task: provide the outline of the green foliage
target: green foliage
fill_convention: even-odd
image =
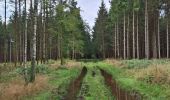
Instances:
[[[110,38],[110,37],[109,33],[107,29],[108,29],[107,24],[108,26],[108,13],[105,6],[104,2],[102,2],[101,6],[98,12],[98,17],[96,19],[95,26],[93,28],[93,40],[92,40],[93,42],[94,52],[93,54],[99,57],[101,57],[105,58],[104,55],[107,49],[109,49],[108,45],[104,43],[108,43],[105,41],[111,41]]]
[[[136,68],[137,69],[141,68],[145,68],[152,64],[168,64],[169,62],[169,60],[163,59],[156,60],[158,59],[150,60],[144,60],[146,59],[140,60],[134,59],[132,60],[124,60],[123,59],[122,64],[126,66],[124,67],[130,69]]]
[[[135,60],[124,60],[123,63],[124,64],[126,68],[130,69],[137,68],[144,68],[149,66],[147,65],[150,65],[152,61],[146,60],[137,60],[133,59]]]
[[[0,83],[7,82],[16,77],[17,77],[18,73],[14,71],[10,71],[12,72],[7,72],[3,74],[1,74],[0,79]]]
[[[46,74],[49,73],[49,69],[47,65],[43,64],[39,65],[38,64],[35,68],[36,73],[42,74]],[[29,65],[26,70],[24,67],[20,67],[14,70],[16,71],[13,71],[19,74],[24,75],[24,71],[27,70],[30,75],[31,71],[31,68]]]

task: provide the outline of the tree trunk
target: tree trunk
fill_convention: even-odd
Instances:
[[[65,65],[64,64],[63,51],[63,43],[62,45],[63,41],[63,38],[61,33],[60,44],[60,51],[61,61],[61,65]]]
[[[157,33],[158,37],[158,58],[160,59],[161,58],[160,45],[160,28],[159,23],[160,25],[159,17],[159,13],[158,16],[158,35]]]
[[[7,53],[6,50],[7,52],[6,39],[4,39],[4,40],[4,62],[7,63]],[[7,12],[6,14],[7,5],[7,1],[5,0],[5,24],[4,22],[5,30],[5,34],[7,34],[6,22],[6,18]]]
[[[118,59],[120,57],[120,53],[119,44],[119,29],[118,18],[117,19],[117,51]]]
[[[104,35],[104,30],[102,33],[102,54],[104,60],[105,58],[105,48]]]
[[[149,44],[150,44],[149,41],[149,28],[148,30],[149,26],[149,22],[148,9],[148,2],[147,4],[147,59],[149,59],[150,55],[150,51],[149,47],[150,49]]]
[[[32,55],[31,69],[31,73],[30,82],[34,82],[35,80],[35,69],[36,55],[36,39],[37,27],[37,23],[38,9],[37,10],[38,6],[38,0],[34,0],[34,29],[32,41],[33,44]]]
[[[15,56],[16,54],[15,58],[14,62],[15,60],[15,68],[17,66],[18,58],[18,40],[17,42],[18,37],[17,34],[18,36],[18,31],[17,27],[18,23],[18,13],[17,8],[18,10],[17,4],[18,4],[17,0],[15,0],[15,17],[14,18],[15,22],[14,26],[15,36]]]
[[[146,0],[145,3],[145,56],[148,60],[149,58],[149,40],[148,27],[148,1]]]
[[[24,1],[25,3],[25,35],[24,33],[25,37],[25,41],[24,54],[24,60],[25,74],[25,80],[26,84],[28,81],[27,77],[28,77],[27,73],[28,75],[27,70],[27,63],[26,65],[27,61],[27,5],[26,7],[27,3],[26,0]]]
[[[43,13],[44,13],[43,16],[44,14],[43,19],[43,63],[47,62],[46,61],[46,47],[45,43],[46,37],[46,3],[45,5],[46,0],[43,0],[43,10],[44,8]]]
[[[22,52],[22,32],[21,28],[22,30],[21,25],[22,25],[21,22],[22,24],[21,17],[21,0],[19,0],[19,53],[20,57],[19,55],[20,63],[20,65],[22,65],[23,57],[22,58],[23,53]]]
[[[129,27],[130,23],[129,20],[130,22],[129,17],[129,13],[128,16],[128,20],[127,33],[127,57],[129,60],[130,56],[129,43]]]
[[[137,53],[134,51],[136,51],[135,46],[135,13],[133,9],[133,58],[137,57],[136,56],[135,54]]]
[[[138,11],[137,13],[137,56],[138,60],[140,56],[139,53],[139,24],[138,26],[139,22]]]
[[[124,59],[126,59],[126,32],[125,34],[126,30],[126,23],[125,10],[124,12]]]
[[[115,58],[117,57],[117,27],[116,26],[117,26],[115,22]]]
[[[167,58],[169,58],[169,29],[168,31],[169,24],[167,20]]]

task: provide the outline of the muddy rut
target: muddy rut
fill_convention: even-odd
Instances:
[[[116,79],[115,81],[112,77],[112,75],[111,75],[105,71],[101,69],[100,68],[101,73],[105,80],[105,84],[110,87],[112,94],[116,99],[117,100],[142,100],[142,97],[136,92],[132,92],[126,91],[120,88],[116,81]]]
[[[71,82],[69,86],[67,92],[68,90],[68,92],[65,97],[64,100],[76,100],[77,97],[76,97],[78,93],[81,88],[82,83],[83,79],[87,73],[87,68],[85,67],[84,66],[80,74],[75,80]]]

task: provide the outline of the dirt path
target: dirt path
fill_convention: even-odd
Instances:
[[[81,88],[82,83],[83,79],[85,76],[87,72],[87,68],[85,67],[83,67],[83,68],[80,75],[79,75],[77,79],[76,79],[72,82],[70,84],[68,90],[68,92],[65,97],[64,100],[76,100],[77,97],[76,97],[78,93]]]
[[[105,80],[105,84],[110,87],[111,91],[112,91],[112,95],[115,96],[116,100],[141,100],[141,97],[138,93],[126,91],[120,88],[116,81],[116,79],[115,81],[112,77],[112,75],[111,75],[105,71],[101,69],[100,68],[101,73]]]
[[[87,74],[83,80],[83,85],[82,83],[81,92],[80,90],[78,97],[80,97],[76,100],[114,100],[114,98],[111,93],[111,92],[107,87],[105,84],[103,76],[101,74],[99,69],[92,66],[87,66],[88,70]]]

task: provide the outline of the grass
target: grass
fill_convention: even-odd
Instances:
[[[47,88],[48,86],[47,82],[48,78],[45,76],[41,75],[37,75],[36,79],[34,83],[30,83],[27,85],[26,86],[24,80],[20,77],[14,79],[9,83],[5,83],[3,87],[1,92],[3,93],[0,95],[0,99],[3,100],[14,100],[21,99],[23,95],[24,96],[34,94],[38,93],[38,92],[43,90]]]
[[[88,72],[86,76],[83,81],[83,86],[82,84],[81,90],[79,94],[79,97],[83,97],[86,100],[113,100],[113,97],[110,91],[106,85],[105,86],[104,79],[101,74],[99,69],[95,66],[93,66],[93,63],[85,63],[86,66],[88,70]],[[95,72],[95,73],[94,77],[93,74],[92,76],[93,72]]]
[[[114,99],[108,87],[105,85],[104,80],[98,68],[99,67],[103,69],[112,75],[114,79],[118,82],[121,88],[127,91],[131,92],[135,91],[141,94],[144,98],[144,100],[170,100],[170,61],[167,59],[162,59],[158,60],[152,59],[154,60],[124,60],[120,61],[114,60],[106,60],[102,61],[100,60],[96,61],[90,60],[81,62],[77,62],[69,60],[67,60],[65,67],[59,66],[59,61],[57,62],[51,60],[47,65],[38,65],[36,69],[38,76],[35,83],[30,85],[26,87],[24,85],[24,81],[22,76],[23,72],[23,68],[15,68],[11,70],[6,70],[1,74],[0,79],[0,98],[3,96],[8,97],[12,97],[12,99],[33,100],[47,100],[51,99],[58,100],[62,99],[67,92],[68,87],[70,82],[74,80],[80,74],[81,66],[85,66],[88,68],[88,72],[83,81],[80,93],[79,92],[78,97],[82,97],[86,100],[110,100]],[[92,73],[95,72],[95,76],[93,78]],[[3,66],[1,64],[1,69]]]
[[[139,80],[135,78],[134,74],[130,74],[128,73],[129,69],[124,68],[120,67],[121,68],[117,67],[114,67],[113,65],[105,63],[99,62],[101,63],[97,63],[97,66],[99,66],[105,70],[109,73],[112,74],[113,78],[115,78],[121,87],[128,91],[136,91],[142,95],[143,95],[145,99],[152,100],[169,100],[170,98],[170,87],[169,85],[161,84],[162,85],[158,84],[150,84],[144,81]],[[147,67],[144,68],[147,68],[149,65],[148,64],[149,60],[148,62],[140,61],[142,62],[138,61],[138,62],[130,61],[130,65],[132,62],[134,63],[138,63],[137,66],[139,63],[144,64],[141,66],[148,65]],[[163,64],[165,64],[164,62]],[[139,68],[138,70],[140,70]],[[129,62],[128,63],[129,65]]]
[[[49,79],[48,83],[50,87],[47,89],[35,95],[30,95],[32,96],[23,97],[27,100],[46,100],[51,99],[58,100],[62,99],[65,94],[67,93],[67,89],[70,82],[76,78],[80,73],[80,71],[81,67],[75,67],[71,68],[59,68],[57,69],[48,71],[51,72],[47,74],[49,78]]]
[[[23,76],[23,71],[24,71],[23,67],[12,68],[10,67],[4,70],[0,77],[0,99],[2,99],[6,96],[7,97],[9,97],[9,99],[7,98],[4,100],[11,100],[11,98],[14,100],[20,99],[25,100],[44,100],[53,99],[60,100],[67,91],[66,90],[68,86],[69,83],[79,75],[81,68],[79,65],[79,63],[74,64],[73,62],[69,61],[70,67],[60,67],[59,63],[60,62],[51,60],[47,63],[49,64],[40,64],[36,66],[36,79],[34,83],[27,86],[25,86],[25,84]],[[0,68],[2,68],[4,64],[0,64],[1,66]],[[75,67],[76,65],[80,67]],[[30,64],[27,65],[30,66]],[[45,80],[45,81],[42,80],[46,79]],[[28,69],[29,71],[29,66]]]

